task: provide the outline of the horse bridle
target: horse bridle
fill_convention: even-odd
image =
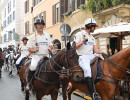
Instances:
[[[108,62],[108,66],[112,76],[108,76],[108,75],[101,73],[103,72],[97,72],[103,75],[112,79],[113,79],[113,80],[102,78],[97,78],[103,80],[104,80],[111,83],[116,84],[117,83],[123,79],[121,79],[115,78],[112,73],[111,68],[109,65],[110,62],[113,66],[121,71],[126,72],[124,73],[130,74],[130,69],[126,68],[125,68],[122,66],[121,66],[109,59],[110,58],[105,55],[107,54],[103,54],[103,55]],[[123,80],[126,82],[130,82],[129,80]],[[118,82],[116,82],[117,80]],[[104,64],[103,63],[103,65],[104,65]]]
[[[54,74],[54,72],[58,74],[60,76],[66,77],[69,78],[71,78],[69,77],[73,75],[73,72],[80,71],[82,70],[73,70],[78,67],[79,67],[79,65],[75,67],[71,68],[70,69],[70,64],[67,58],[67,49],[65,49],[64,53],[65,57],[64,55],[64,61],[66,62],[67,66],[67,68],[65,68],[60,65],[55,61],[53,57],[51,57],[51,59],[49,57],[49,62],[50,66],[53,71],[39,71],[42,72],[46,73],[50,72],[48,73],[53,72]],[[35,78],[45,83],[50,84],[55,84],[61,81],[60,80],[60,78],[58,81],[54,82],[50,82],[48,81],[42,80],[38,77],[35,76]],[[51,64],[50,60],[51,60],[61,69],[60,71],[56,71]],[[46,65],[45,68],[47,67]],[[72,54],[71,56],[73,56]],[[59,53],[59,52],[58,51],[58,53]],[[50,54],[50,53],[49,52],[49,54]],[[47,78],[47,75],[46,76]]]

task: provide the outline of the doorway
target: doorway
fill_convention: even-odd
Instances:
[[[119,37],[114,37],[116,38],[110,38],[110,42],[109,40],[110,44],[110,48],[112,49],[112,53],[113,55],[116,48],[119,52],[120,48],[120,41]]]

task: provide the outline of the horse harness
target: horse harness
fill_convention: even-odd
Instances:
[[[40,81],[44,82],[42,83],[51,84],[56,84],[62,81],[60,80],[63,79],[65,76],[68,80],[68,82],[70,78],[73,74],[73,72],[78,71],[82,71],[80,70],[73,70],[79,66],[79,65],[76,67],[70,68],[70,64],[71,65],[67,58],[68,54],[67,56],[67,50],[65,50],[64,53],[64,59],[63,59],[65,63],[66,66],[67,64],[67,68],[63,67],[56,62],[53,57],[52,57],[48,59],[46,59],[46,56],[45,59],[43,57],[43,61],[45,64],[44,68],[45,66],[45,70],[44,71],[40,71],[42,70],[42,67],[39,68],[39,72],[37,69],[37,71],[34,76],[34,77]],[[47,76],[47,73],[57,73],[59,75],[59,79],[58,80],[54,82],[50,82]],[[51,64],[51,59],[61,70],[60,71],[56,71]],[[45,75],[48,80],[48,81],[40,79],[39,76],[40,73],[45,73]],[[48,60],[51,68],[53,71],[46,71],[47,67],[47,61],[46,60]],[[73,56],[73,54],[70,56],[68,57],[71,57]]]
[[[109,58],[106,54],[102,53],[104,54],[102,54],[105,59],[107,60],[108,64],[109,70],[112,76],[109,76],[101,72],[97,72],[103,75],[101,76],[105,75],[104,76],[111,78],[111,79],[106,79],[102,77],[97,77],[97,79],[106,81],[113,84],[117,84],[121,81],[123,80],[121,79],[119,79],[113,76],[111,68],[109,64],[111,64],[116,68],[123,72],[128,73],[126,74],[130,74],[130,69],[126,68],[124,68],[124,67],[119,65],[111,60]],[[128,79],[129,77],[126,76],[124,80],[126,82],[130,82]],[[104,61],[103,63],[103,68],[104,66]],[[111,80],[112,78],[114,80]]]

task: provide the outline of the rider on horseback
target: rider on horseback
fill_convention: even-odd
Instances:
[[[19,50],[21,54],[21,55],[16,62],[17,74],[19,74],[19,70],[18,72],[20,65],[21,67],[21,62],[23,58],[27,57],[27,59],[30,55],[28,49],[27,43],[28,39],[25,37],[23,37],[22,42],[23,40],[23,44],[21,44],[19,48],[21,49]]]
[[[95,91],[96,91],[95,88],[94,83],[92,78],[92,74],[90,65],[90,61],[94,59],[95,58],[95,54],[93,54],[94,52],[99,54],[104,53],[98,49],[95,42],[95,38],[89,33],[94,32],[95,28],[97,27],[96,22],[93,18],[88,18],[90,19],[86,19],[85,22],[85,31],[78,32],[75,36],[75,39],[77,52],[79,56],[79,64],[81,68],[82,68],[84,72],[85,82],[87,85],[90,95],[91,96],[93,100],[100,100],[100,96],[98,95],[94,95]]]
[[[12,48],[12,45],[9,45],[8,48],[7,52],[8,50],[8,54],[10,54],[10,52],[14,52],[13,53],[16,51]]]
[[[47,57],[48,55],[48,49],[52,50],[50,49],[52,49],[52,45],[53,45],[49,34],[44,32],[43,31],[44,26],[45,24],[44,20],[43,20],[40,18],[38,18],[35,22],[34,24],[36,29],[36,32],[35,33],[31,35],[29,42],[29,52],[33,53],[32,54],[32,58],[31,63],[29,70],[28,77],[28,84],[26,88],[27,89],[29,89],[29,86],[31,82],[33,75],[34,71],[35,72],[38,62],[42,59],[40,58]]]
[[[0,52],[2,52],[2,48],[0,48]]]

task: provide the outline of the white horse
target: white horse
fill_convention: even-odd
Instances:
[[[14,67],[14,52],[12,51],[10,51],[10,54],[8,59],[9,71],[9,75],[11,76],[12,75],[12,71]]]

